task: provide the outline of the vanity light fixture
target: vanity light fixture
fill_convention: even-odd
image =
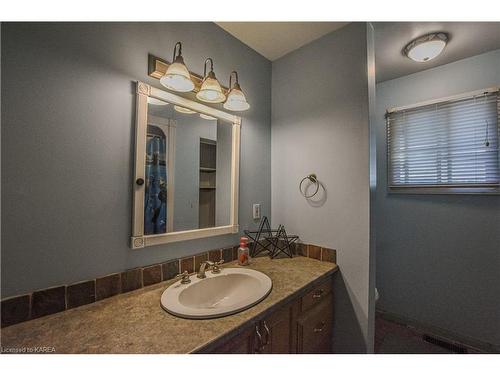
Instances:
[[[173,60],[172,64],[170,64],[167,70],[164,75],[160,79],[160,83],[168,89],[179,92],[188,92],[193,90],[195,86],[192,80],[189,72],[184,62],[182,55],[182,46],[181,42],[177,42],[174,47]]]
[[[223,102],[226,98],[223,92],[220,84],[216,78],[215,74],[213,70],[213,61],[211,58],[207,58],[205,62],[204,69],[204,77],[201,86],[200,91],[195,96],[201,101],[211,103],[219,103]],[[208,61],[210,64],[210,70],[207,75],[206,69]]]
[[[157,105],[162,106],[170,104],[168,103],[163,101],[149,96],[147,100],[149,104],[153,105]]]
[[[438,56],[442,52],[446,45],[449,39],[448,34],[441,32],[437,33],[431,33],[420,37],[410,42],[404,49],[404,54],[411,59],[418,62],[426,62],[431,60]]]
[[[207,120],[217,120],[217,118],[201,113],[200,112],[200,117]]]
[[[178,113],[188,114],[192,114],[196,113],[196,112],[184,107],[179,106],[175,105],[174,106],[175,111],[180,112]]]
[[[226,109],[233,111],[244,111],[249,109],[250,107],[243,92],[242,91],[238,81],[238,75],[236,71],[230,73],[229,86],[230,90],[228,94],[227,99],[223,106]],[[233,87],[232,82],[233,73],[235,77],[235,82]]]

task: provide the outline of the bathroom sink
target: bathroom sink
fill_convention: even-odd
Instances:
[[[267,275],[251,269],[237,268],[223,268],[219,274],[214,274],[206,271],[206,278],[200,280],[195,274],[190,277],[191,282],[187,284],[175,283],[166,289],[161,296],[161,305],[167,312],[180,317],[194,319],[204,319],[221,317],[237,313],[253,306],[265,299],[272,289],[272,281]]]

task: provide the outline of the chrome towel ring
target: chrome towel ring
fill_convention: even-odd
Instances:
[[[308,199],[309,198],[311,198],[317,194],[319,190],[320,185],[318,180],[316,174],[309,174],[309,175],[305,177],[300,181],[299,186],[299,190],[302,196],[303,196]],[[315,191],[311,195],[307,195],[305,191],[303,191],[302,187],[304,180],[308,180],[312,183],[316,185]]]

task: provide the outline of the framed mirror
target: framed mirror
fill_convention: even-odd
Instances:
[[[136,123],[135,164],[133,190],[133,217],[131,247],[136,248],[173,242],[234,233],[238,233],[238,206],[240,131],[241,118],[225,112],[153,87],[142,82],[137,82],[136,99]]]

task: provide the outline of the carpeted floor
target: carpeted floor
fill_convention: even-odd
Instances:
[[[375,325],[375,353],[380,354],[455,354],[456,352],[438,345],[433,344],[424,340],[422,332],[419,332],[413,328],[388,321],[377,315]],[[465,352],[472,353],[479,353],[470,349]]]

